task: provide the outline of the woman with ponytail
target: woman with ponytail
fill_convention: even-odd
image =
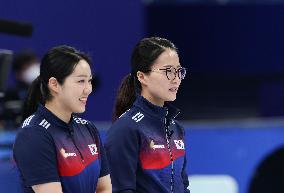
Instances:
[[[90,65],[90,60],[88,56],[72,47],[63,45],[50,49],[44,56],[41,62],[40,70],[40,74],[34,81],[30,87],[24,108],[24,120],[15,140],[13,151],[15,161],[20,174],[23,187],[23,192],[30,193],[111,193],[111,185],[109,171],[105,152],[98,132],[95,126],[90,122],[79,117],[75,114],[84,112],[87,100],[89,95],[92,91],[92,75]]]
[[[109,159],[112,183],[113,187],[113,193],[188,193],[188,178],[186,172],[186,164],[184,138],[184,130],[181,126],[175,119],[179,113],[178,109],[169,104],[170,101],[174,101],[179,87],[186,74],[186,69],[180,65],[177,49],[173,43],[166,39],[155,37],[142,39],[134,48],[131,59],[131,73],[124,78],[119,89],[115,104],[113,119],[114,123],[108,131],[105,147]]]

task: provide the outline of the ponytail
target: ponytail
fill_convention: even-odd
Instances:
[[[115,107],[113,115],[113,121],[117,120],[120,116],[132,106],[136,98],[136,81],[138,81],[133,75],[129,74],[123,79],[119,88],[115,103]]]
[[[158,58],[166,49],[170,49],[177,52],[177,49],[173,43],[166,39],[158,37],[151,37],[149,38],[145,38],[139,41],[135,46],[132,52],[131,59],[131,74],[127,75],[123,80],[120,86],[116,99],[114,108],[113,119],[114,122],[117,119],[127,110],[132,106],[136,98],[136,94],[141,94],[142,86],[136,75],[138,71],[145,73],[150,73],[151,69],[155,62]]]
[[[37,106],[39,102],[43,104],[43,102],[41,80],[40,76],[38,76],[32,83],[29,88],[27,96],[24,102],[23,113],[23,117],[22,115],[23,120],[24,120],[35,112],[37,108]]]

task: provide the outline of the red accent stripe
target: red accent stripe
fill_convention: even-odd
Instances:
[[[161,169],[166,167],[171,164],[170,155],[168,150],[167,148],[165,149],[158,149],[152,150],[154,149],[147,150],[140,153],[140,159],[142,166],[143,169]],[[172,151],[173,155],[173,160],[175,160],[179,158],[180,157],[184,156],[185,152],[185,150],[174,150]]]
[[[94,161],[98,159],[98,154],[94,155],[92,155],[88,152],[85,152],[89,150],[85,150],[85,151],[81,153],[84,155],[84,160],[83,162],[79,154],[74,157],[72,156],[65,158],[63,157],[59,151],[57,155],[57,156],[59,175],[62,176],[73,176],[78,174],[83,171],[86,167]]]

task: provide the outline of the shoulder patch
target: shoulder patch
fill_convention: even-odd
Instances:
[[[32,115],[30,116],[24,120],[23,125],[22,123],[22,128],[30,124],[30,123],[32,119],[35,115]]]
[[[50,125],[50,123],[44,119],[38,124],[41,126],[45,128],[46,129],[48,129]]]
[[[144,116],[145,115],[140,112],[136,113],[132,118],[133,120],[137,122],[141,121],[144,117]]]

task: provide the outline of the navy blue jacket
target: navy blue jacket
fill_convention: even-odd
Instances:
[[[23,122],[22,126],[17,135],[14,145],[13,151],[15,160],[20,173],[25,193],[30,193],[34,192],[30,186],[52,182],[61,182],[64,193],[94,193],[96,189],[98,178],[109,174],[107,162],[104,149],[101,142],[98,131],[92,123],[75,116],[72,116],[69,124],[62,121],[43,106],[39,105],[37,111]]]
[[[180,111],[171,106],[160,107],[151,103],[141,96],[138,96],[133,106],[118,119],[114,123],[108,131],[105,146],[109,163],[113,188],[113,193],[189,193],[188,187],[188,178],[185,171],[186,165],[184,139],[184,130],[175,119]]]

